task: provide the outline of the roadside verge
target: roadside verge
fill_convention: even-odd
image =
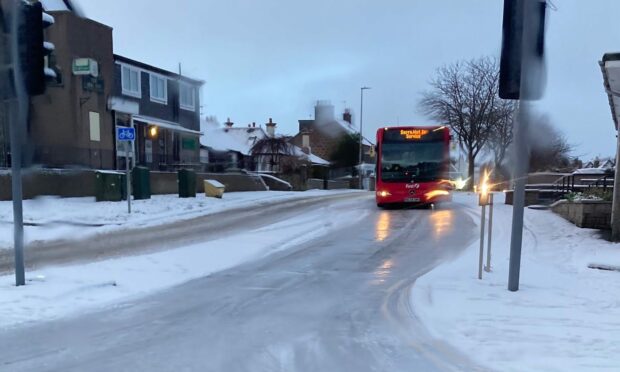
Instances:
[[[478,240],[474,241],[459,258],[439,266],[417,280],[411,292],[411,309],[433,337],[448,343],[476,362],[490,369],[502,371],[583,371],[613,369],[617,368],[617,357],[620,347],[617,341],[620,337],[620,305],[617,298],[620,288],[620,274],[613,271],[594,270],[587,267],[593,262],[612,264],[620,263],[620,251],[617,246],[600,239],[596,230],[580,229],[549,211],[526,209],[520,291],[512,293],[507,290],[508,266],[512,207],[498,203],[495,207],[492,258],[492,273],[483,273],[483,280],[477,280]],[[475,222],[479,224],[480,218],[475,195],[462,193],[455,196],[455,201],[467,206]]]

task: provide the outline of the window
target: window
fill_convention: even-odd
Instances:
[[[99,142],[101,140],[100,137],[100,117],[99,113],[90,111],[89,114],[90,137],[90,140],[93,141]]]
[[[151,101],[167,104],[167,82],[166,78],[159,75],[154,74],[150,74],[150,95]]]
[[[195,97],[195,88],[189,84],[183,83],[179,83],[180,107],[184,109],[194,111],[196,110]]]
[[[126,65],[121,65],[122,91],[123,94],[136,97],[141,99],[141,93],[140,70]]]

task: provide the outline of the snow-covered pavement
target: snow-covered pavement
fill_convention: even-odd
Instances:
[[[223,199],[209,198],[199,193],[196,198],[180,198],[176,195],[155,195],[149,200],[136,200],[132,202],[132,213],[128,215],[126,202],[95,202],[94,197],[74,198],[44,197],[24,201],[25,242],[38,242],[59,239],[70,239],[83,238],[96,234],[135,228],[161,225],[236,208],[249,208],[276,202],[319,196],[334,195],[341,193],[360,192],[357,190],[311,190],[303,192],[290,192],[270,191],[226,193]],[[12,203],[8,201],[0,201],[0,249],[9,249],[13,246],[12,235]]]
[[[15,288],[13,275],[0,276],[0,329],[27,322],[48,320],[112,304],[120,300],[140,296],[216,272],[302,243],[356,222],[367,215],[347,206],[359,204],[359,199],[330,202],[328,206],[320,206],[307,209],[293,218],[219,239],[144,255],[119,258],[79,265],[44,268],[27,273],[27,286]],[[279,193],[266,193],[226,194],[227,206],[249,206],[268,201],[298,198],[302,196],[331,195],[335,192]],[[156,198],[155,202],[162,201],[160,207],[155,203],[147,208],[160,208],[160,215],[179,216],[168,197]],[[193,201],[204,205],[202,211],[221,210],[224,206],[217,204],[218,200],[203,199]],[[129,226],[126,219],[121,226]],[[183,205],[178,210],[187,210]]]
[[[620,272],[588,269],[590,263],[619,265],[620,261],[620,247],[600,239],[597,231],[578,228],[549,211],[526,209],[520,290],[514,293],[507,291],[508,263],[512,207],[503,204],[503,195],[497,194],[495,207],[492,272],[483,274],[483,280],[477,280],[478,240],[472,241],[463,255],[451,262],[441,265],[418,280],[412,290],[411,306],[414,312],[434,337],[449,343],[477,362],[491,369],[501,371],[582,371],[617,370],[620,351]],[[455,194],[454,201],[468,206],[472,218],[479,224],[479,209],[475,194]]]

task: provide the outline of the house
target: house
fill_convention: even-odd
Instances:
[[[314,108],[315,114],[313,119],[309,119],[299,120],[299,132],[292,138],[291,143],[323,159],[331,159],[333,153],[342,139],[346,135],[358,135],[358,130],[352,126],[352,116],[349,110],[345,110],[340,120],[335,117],[334,106],[328,101],[318,101]],[[372,143],[365,138],[363,145],[363,163],[375,164],[374,154],[372,150]]]
[[[224,123],[224,127],[220,127],[213,119],[207,118],[203,123],[203,134],[201,138],[201,145],[202,157],[209,160],[207,169],[213,171],[235,170],[240,169],[264,173],[277,173],[282,170],[281,163],[286,158],[291,158],[314,165],[327,166],[329,162],[290,143],[290,139],[285,137],[277,137],[275,133],[277,124],[270,118],[264,128],[253,123],[246,126],[237,126],[229,119]],[[253,153],[252,148],[263,139],[276,137],[281,139],[286,149],[280,148],[274,154],[268,149],[263,153]]]
[[[615,160],[611,158],[607,158],[602,160],[600,165],[599,168],[607,170],[614,170],[615,168]]]
[[[251,150],[252,146],[259,140],[267,136],[266,132],[259,126],[257,127],[255,123],[251,124],[246,127],[239,126],[235,127],[229,117],[222,128],[213,118],[207,118],[203,123],[202,129],[204,134],[200,137],[201,148],[203,155],[207,162],[206,170],[218,172],[234,169],[254,170],[255,168],[252,157]]]
[[[134,165],[140,165],[155,170],[174,170],[180,168],[200,168],[200,149],[199,145],[200,133],[200,99],[199,92],[204,82],[175,73],[119,55],[114,55],[114,76],[113,95],[109,100],[109,106],[116,127],[133,126],[136,130],[136,138],[132,151],[128,154]],[[123,169],[126,154],[124,143],[117,143],[115,154],[117,168]]]
[[[109,26],[78,16],[69,9],[63,1],[45,1],[45,9],[54,17],[55,23],[45,30],[45,39],[54,44],[55,48],[47,63],[56,73],[56,80],[49,83],[45,94],[31,98],[27,129],[29,141],[26,146],[26,163],[52,168],[124,169],[126,152],[122,142],[117,144],[115,137],[116,126],[134,126],[137,130],[137,138],[129,154],[133,165],[144,165],[151,169],[172,170],[181,167],[199,167],[199,129],[200,121],[199,92],[202,82],[121,56],[113,54],[113,31]],[[0,117],[0,167],[8,167],[10,163],[10,151],[8,137],[8,119]],[[6,112],[5,106],[0,112]]]

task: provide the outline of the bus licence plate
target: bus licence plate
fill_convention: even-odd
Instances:
[[[420,198],[405,198],[405,202],[419,202],[420,200]]]

